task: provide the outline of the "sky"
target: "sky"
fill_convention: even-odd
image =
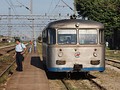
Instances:
[[[63,13],[71,13],[72,11],[67,7],[66,6],[61,0],[33,0],[31,1],[33,1],[33,14],[37,14],[50,13],[62,12]],[[8,8],[11,7],[12,9],[12,14],[28,14],[31,12],[24,7],[25,6],[29,8],[30,8],[30,2],[31,0],[6,0],[0,0],[0,14],[8,14]],[[67,4],[73,8],[73,1],[75,0],[64,0]],[[55,6],[58,5],[57,7]]]
[[[33,4],[33,14],[36,15],[45,15],[45,13],[48,15],[53,15],[61,13],[61,15],[63,15],[70,14],[70,15],[74,13],[74,12],[62,2],[62,0],[32,0],[33,1],[32,6]],[[11,8],[11,14],[14,15],[29,15],[30,13],[30,2],[31,0],[0,0],[0,15],[8,15],[9,11],[9,8]],[[32,37],[32,29],[29,27],[24,28],[22,27],[12,27],[12,36],[19,36],[21,34],[23,36]],[[8,33],[8,27],[6,27],[0,26],[0,35],[7,35]],[[73,2],[75,1],[73,0],[63,0],[65,2],[72,8],[74,8]],[[37,28],[35,28],[35,36],[37,37],[39,36],[41,31],[42,31],[41,27]],[[28,22],[22,21],[16,21],[19,23],[26,23]],[[3,23],[1,19],[0,22],[1,25]],[[26,8],[26,7],[29,8],[29,10],[27,9]],[[5,23],[6,23],[9,21],[7,20]],[[13,20],[12,22],[14,22]],[[42,20],[41,22],[43,22]],[[29,31],[29,35],[28,33]]]

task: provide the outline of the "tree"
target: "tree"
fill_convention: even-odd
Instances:
[[[79,15],[80,14],[84,19],[84,17],[88,17],[89,19],[97,21],[103,23],[105,26],[105,35],[106,41],[114,43],[115,44],[109,46],[112,48],[120,47],[120,45],[119,47],[120,43],[118,43],[118,41],[120,38],[118,34],[119,31],[120,33],[120,0],[76,0],[76,7]],[[113,37],[115,38],[113,41]]]

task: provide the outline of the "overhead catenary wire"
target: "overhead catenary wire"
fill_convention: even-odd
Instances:
[[[13,4],[12,0],[9,0],[10,3],[12,8],[16,15],[17,12]]]
[[[74,11],[74,9],[68,5],[65,1],[61,0],[66,6],[70,8],[70,10]]]
[[[10,7],[13,11],[16,17],[17,19],[18,17],[17,16],[15,7],[11,0],[7,1],[9,0],[5,0],[6,2]],[[30,11],[30,9],[23,4],[17,0],[19,3],[19,5],[20,3],[22,7],[23,6],[24,7]],[[22,24],[24,22],[18,22]],[[29,26],[30,28],[32,27],[30,26]],[[26,26],[27,26],[27,25],[26,24]]]
[[[64,4],[60,1],[62,0],[51,0],[50,7],[48,11],[44,16],[43,18],[48,17],[47,20],[48,21],[42,20],[38,23],[41,24],[42,23],[47,24],[49,22],[59,19],[61,19],[61,16],[62,16],[60,12],[58,11],[62,9],[59,9],[59,5],[62,4],[62,5]],[[27,5],[22,2],[20,1],[22,0],[16,0],[16,2],[12,2],[15,0],[6,0],[6,1],[11,8],[13,11],[14,9],[15,15],[11,15],[10,18],[13,20],[11,25],[15,23],[12,23],[15,21],[13,19],[17,20],[20,19],[18,20],[20,21],[16,23],[20,24],[22,24],[20,23],[25,24],[24,27],[25,25],[30,28],[31,28],[31,25],[26,25],[26,23],[31,23],[31,19],[30,21],[31,17],[32,17],[30,14],[30,19],[29,18],[25,16],[25,18],[24,16],[25,20],[29,20],[27,22],[25,21],[23,22],[21,18],[19,19],[19,16],[20,15],[17,15],[19,12],[18,11],[16,8],[17,7],[23,7],[29,10],[30,10],[29,7],[25,6]],[[52,17],[50,16],[52,15],[48,15],[48,13],[49,11],[49,14],[52,14],[50,13],[54,14]],[[58,12],[60,13],[56,15],[56,13],[55,15],[54,12]],[[18,18],[13,18],[13,16],[16,16]],[[13,5],[16,3],[17,3],[17,5]],[[65,5],[64,5],[65,7],[67,6]],[[17,10],[17,13],[17,14],[16,15],[16,13]],[[53,8],[53,12],[52,10]],[[57,15],[61,15],[59,16]]]
[[[59,0],[57,4],[55,6],[52,12],[53,13],[59,4],[60,2],[60,0]]]
[[[19,4],[22,4],[20,5],[24,7],[28,10],[31,11],[29,7],[26,6],[17,0],[16,0]]]
[[[49,7],[48,12],[47,11],[46,15],[50,15],[51,13],[51,16],[59,4],[60,2],[60,0],[57,1],[59,2],[55,3],[55,6],[52,11],[51,8],[53,4],[54,0],[52,0]],[[49,18],[48,22],[50,22],[51,18]],[[43,21],[40,23],[44,22],[45,24],[45,21]],[[50,12],[50,10],[51,10],[51,11]]]
[[[16,13],[10,2],[7,0],[5,0],[8,5],[9,5],[12,10],[13,10],[14,14],[16,14]]]
[[[54,8],[52,9],[54,10],[50,10],[52,11],[48,14],[59,13],[59,16],[62,14],[58,11],[60,10],[62,10],[58,8],[62,6],[58,4],[63,4],[65,5],[61,7],[65,8],[63,7],[68,7],[71,11],[75,12],[75,10],[63,0],[58,0],[57,3],[56,3]],[[67,15],[69,15],[68,13]],[[55,2],[55,1],[54,0],[54,2]],[[57,10],[56,11],[56,9],[57,9]]]
[[[52,5],[53,4],[53,0],[52,0],[48,9],[47,13],[49,13]]]

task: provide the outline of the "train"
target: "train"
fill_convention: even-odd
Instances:
[[[54,21],[50,23],[43,29],[42,34],[42,55],[43,61],[46,66],[47,70],[51,72],[83,72],[96,71],[103,72],[105,69],[105,52],[104,33],[104,26],[102,23],[90,20],[71,19],[62,19],[64,20],[60,20]]]

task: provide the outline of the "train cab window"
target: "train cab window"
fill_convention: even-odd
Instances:
[[[62,30],[58,30],[58,44],[76,44],[77,42],[77,34],[76,30],[72,30],[64,29],[60,29]]]
[[[48,44],[56,44],[56,30],[49,29],[48,32]]]
[[[87,30],[82,29],[84,30],[79,30],[79,43],[82,44],[97,44],[98,40],[98,36],[97,31],[96,29],[85,29]]]

